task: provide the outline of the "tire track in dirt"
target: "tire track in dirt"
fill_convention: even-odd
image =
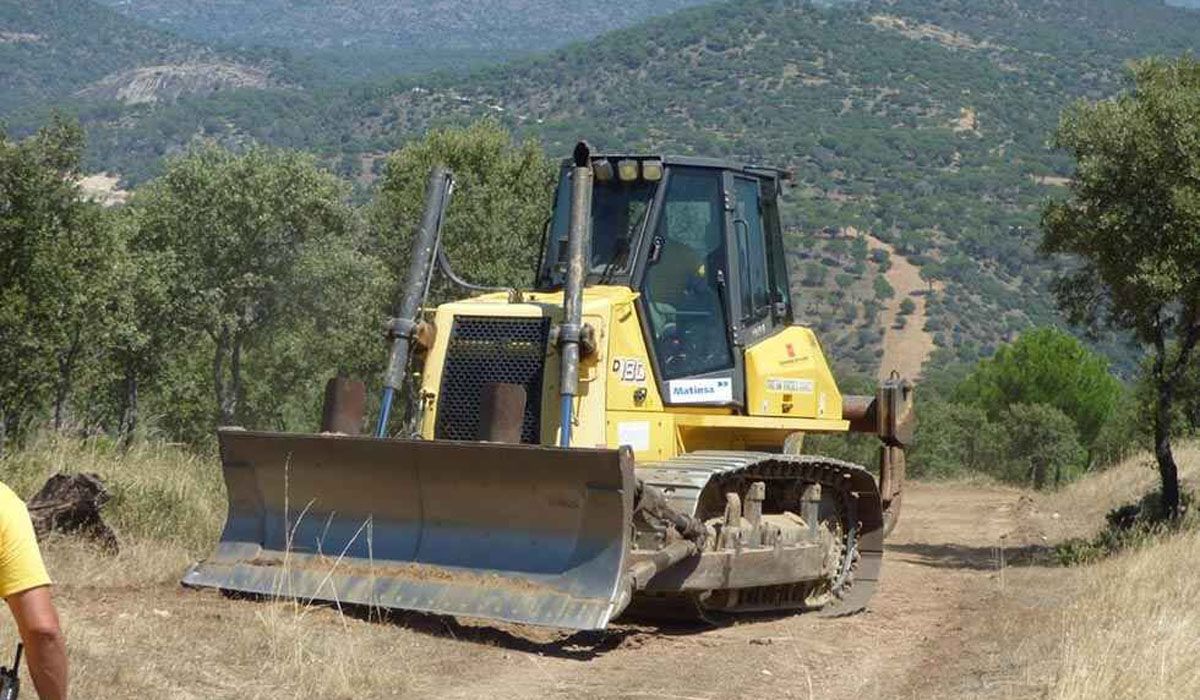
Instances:
[[[414,697],[432,695],[448,698],[650,698],[684,700],[713,700],[756,697],[815,698],[928,697],[931,690],[930,668],[942,663],[948,654],[960,653],[973,620],[986,617],[1001,585],[1000,551],[1009,536],[1017,530],[1019,492],[1010,489],[944,485],[916,485],[906,493],[906,513],[889,543],[879,590],[868,613],[830,621],[806,614],[754,620],[715,629],[657,628],[622,622],[604,633],[566,637],[526,651],[466,644],[446,652],[460,655],[470,675],[463,679],[427,678],[417,684]]]
[[[419,614],[343,617],[335,609],[282,602],[226,599],[218,594],[181,589],[175,575],[130,582],[105,559],[81,559],[78,549],[52,548],[52,565],[68,582],[55,592],[70,633],[70,646],[81,696],[126,699],[146,697],[265,698],[310,697],[297,689],[316,685],[322,697],[403,698],[578,698],[670,700],[718,700],[748,698],[950,698],[995,676],[998,643],[981,635],[996,620],[993,605],[1004,580],[997,570],[1001,546],[1019,545],[1028,516],[1020,490],[959,484],[910,484],[905,495],[905,513],[887,546],[882,581],[868,613],[829,621],[808,614],[751,619],[716,629],[620,621],[606,632],[569,634],[535,628],[477,623]],[[1046,580],[1059,573],[1035,569]],[[99,578],[90,570],[105,566]]]

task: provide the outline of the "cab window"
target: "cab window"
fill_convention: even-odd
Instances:
[[[734,223],[738,252],[742,320],[747,324],[759,321],[769,315],[771,299],[768,276],[768,258],[763,227],[763,220],[758,180],[736,177],[734,181],[735,214]]]
[[[643,287],[654,346],[664,380],[704,374],[732,367],[733,361],[727,334],[728,325],[721,286],[725,278],[726,252],[723,222],[724,213],[719,172],[700,169],[676,168],[671,171],[652,248],[652,259],[647,270]]]
[[[788,326],[793,322],[790,288],[790,281],[775,190],[776,184],[763,183],[762,206],[765,230],[770,233],[767,238],[768,269],[772,295],[771,299],[777,322]]]
[[[628,272],[634,251],[659,183],[642,180],[623,182],[614,180],[609,182],[595,182],[593,186],[591,255],[588,269],[589,275],[600,275],[602,280]],[[564,168],[560,180],[545,255],[548,269],[543,270],[539,284],[543,287],[562,285],[565,275],[571,210],[571,169]]]

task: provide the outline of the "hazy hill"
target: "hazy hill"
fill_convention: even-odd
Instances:
[[[1049,268],[1035,251],[1039,204],[1057,192],[1069,164],[1045,147],[1061,108],[1074,98],[1110,96],[1123,86],[1125,60],[1153,53],[1177,54],[1200,47],[1200,15],[1153,2],[1028,0],[881,1],[828,10],[781,0],[732,3],[685,12],[547,58],[487,72],[474,80],[395,93],[357,127],[363,134],[412,133],[449,115],[494,115],[564,151],[581,134],[604,146],[642,145],[665,150],[724,154],[791,165],[797,172],[799,199],[789,213],[805,234],[794,248],[810,259],[839,269],[801,294],[809,320],[824,327],[836,353],[867,370],[880,345],[879,319],[868,305],[875,295],[871,267],[854,258],[849,240],[822,229],[852,227],[884,238],[946,288],[931,301],[928,329],[937,343],[967,360],[1031,324],[1055,319],[1045,286]]]
[[[280,0],[100,0],[114,9],[148,24],[207,41],[279,46],[290,48],[342,48],[346,47],[499,50],[527,52],[552,47],[578,38],[586,38],[654,16],[712,0],[626,0],[616,3],[598,3],[580,0]]]
[[[604,147],[633,147],[733,156],[791,166],[798,176],[787,218],[794,227],[798,294],[806,319],[822,328],[826,345],[845,363],[869,372],[883,341],[887,289],[876,282],[889,264],[867,259],[847,231],[870,232],[918,267],[931,284],[925,326],[936,345],[968,360],[1030,325],[1056,319],[1045,287],[1050,268],[1036,252],[1038,206],[1060,190],[1070,164],[1045,146],[1062,107],[1077,98],[1110,96],[1123,87],[1125,60],[1150,54],[1176,54],[1200,47],[1200,14],[1149,0],[941,0],[879,0],[829,8],[791,0],[743,0],[686,10],[548,54],[462,76],[427,77],[319,90],[245,90],[166,105],[141,105],[114,113],[107,104],[80,106],[92,129],[94,163],[136,178],[147,176],[158,156],[182,145],[198,133],[235,143],[253,139],[326,153],[348,175],[361,176],[363,164],[432,125],[490,117],[563,153],[581,135]],[[813,264],[828,270],[823,276],[803,274]]]
[[[55,102],[79,93],[137,102],[174,99],[183,94],[241,87],[262,87],[289,83],[295,77],[283,66],[282,57],[266,52],[218,51],[142,25],[89,0],[0,0],[0,115],[37,102]]]
[[[683,8],[714,0],[626,0],[614,3],[596,3],[583,0],[334,0],[327,2],[301,0],[99,0],[133,19],[200,41],[228,45],[282,47],[304,54],[328,81],[385,77],[442,69],[458,69],[544,51]]]

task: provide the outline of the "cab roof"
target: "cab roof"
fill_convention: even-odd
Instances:
[[[665,155],[642,153],[627,153],[611,152],[609,153],[591,153],[591,161],[608,160],[614,163],[621,160],[660,160],[666,167],[675,166],[716,169],[740,172],[759,177],[767,177],[790,182],[793,178],[792,171],[770,166],[750,164],[733,160],[695,156]],[[562,162],[565,167],[574,165],[574,160],[566,157]]]

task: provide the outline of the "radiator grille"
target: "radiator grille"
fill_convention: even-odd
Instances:
[[[548,318],[508,318],[457,316],[452,326],[437,406],[435,437],[441,439],[473,441],[481,439],[480,410],[482,391],[487,383],[509,383],[523,385],[527,393],[521,436],[522,444],[540,444],[540,434],[543,375],[550,322]]]

